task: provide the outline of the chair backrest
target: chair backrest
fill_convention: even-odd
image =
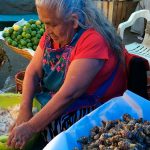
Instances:
[[[144,38],[142,44],[149,48],[150,48],[150,21],[147,21],[147,25],[146,26]]]
[[[124,34],[124,30],[129,27],[132,26],[137,19],[142,17],[146,19],[148,23],[149,21],[150,23],[150,11],[145,9],[137,11],[133,13],[132,13],[128,20],[124,22],[119,24],[118,29],[118,33],[119,33],[121,38],[123,39]]]
[[[129,90],[147,99],[148,99],[147,86],[147,72],[149,69],[149,65],[147,60],[141,57],[132,56],[132,58],[131,58],[127,67],[128,77],[127,82],[127,86],[128,90]]]
[[[150,11],[145,9],[137,11],[133,13],[132,13],[128,20],[124,22],[119,24],[118,29],[118,33],[119,33],[121,38],[123,39],[124,34],[124,30],[129,27],[133,25],[137,19],[141,18],[141,17],[146,19],[147,20],[147,24],[146,26],[144,38],[141,44],[139,43],[134,42],[130,44],[126,45],[125,46],[129,53],[135,54],[144,58],[148,60],[150,65]]]

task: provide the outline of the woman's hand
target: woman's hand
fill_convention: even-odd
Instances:
[[[7,145],[13,148],[17,148],[22,149],[30,138],[32,137],[34,133],[33,128],[28,124],[30,123],[27,122],[23,123],[20,125],[13,128],[9,136],[7,143]]]
[[[9,131],[10,129],[10,133],[12,131],[14,127],[18,127],[17,126],[22,124],[22,123],[26,122],[31,119],[33,115],[31,110],[24,109],[20,108],[19,114],[15,122],[10,128]]]

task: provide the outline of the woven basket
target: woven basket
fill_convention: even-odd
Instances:
[[[18,72],[15,76],[16,85],[16,89],[17,93],[22,93],[22,89],[23,81],[25,73],[25,71],[22,71]]]
[[[5,44],[9,47],[15,52],[28,59],[31,60],[33,56],[26,50],[18,48],[8,44],[8,43]]]

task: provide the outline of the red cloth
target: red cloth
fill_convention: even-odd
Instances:
[[[47,33],[45,32],[41,38],[39,42],[39,45],[42,50],[46,49],[45,48],[45,41]],[[59,48],[59,44],[57,43],[53,43],[55,49],[58,49]]]
[[[109,77],[114,69],[117,63],[117,60],[115,56],[112,52],[112,51],[108,46],[108,45],[103,37],[97,32],[93,29],[89,29],[83,33],[76,44],[73,50],[72,51],[70,61],[72,61],[76,59],[86,58],[101,59],[105,61],[105,63],[101,70],[100,70],[91,84],[87,91],[89,94],[93,93],[96,89],[102,85],[104,81],[106,81]],[[114,80],[112,84],[107,91],[101,101],[105,101],[113,97],[119,96],[123,94],[127,87],[126,86],[126,78],[125,67],[122,65],[120,65],[117,72]],[[44,34],[40,41],[39,45],[43,50],[44,46],[45,36],[47,34]]]
[[[88,90],[88,93],[93,93],[99,86],[103,84],[103,82],[107,80],[111,74],[115,67],[117,63],[117,60],[112,51],[108,46],[108,45],[102,35],[101,35],[93,29],[88,29],[90,30],[85,31],[78,41],[73,51],[72,50],[71,61],[72,61],[75,59],[87,58],[100,59],[104,60],[106,62],[105,63],[102,69],[99,71],[94,80],[91,84]],[[127,88],[127,81],[125,67],[126,66],[120,65],[115,77],[115,78],[112,84],[108,90],[103,98],[103,100],[101,99],[103,101],[107,100],[113,97],[122,95]]]
[[[128,73],[130,65],[130,63],[131,59],[136,58],[140,58],[140,56],[133,54],[129,53],[126,51],[124,51],[124,53],[126,64],[127,73]],[[143,60],[145,60],[144,63],[147,70],[147,71],[150,70],[150,67],[148,62],[144,57]]]
[[[46,31],[41,38],[39,42],[39,43],[38,47],[39,45],[41,49],[44,50],[45,46],[46,33]]]

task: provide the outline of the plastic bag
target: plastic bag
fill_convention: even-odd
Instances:
[[[10,76],[8,77],[7,78],[2,89],[0,90],[0,94],[4,93],[11,92],[15,93],[16,91],[16,85],[14,77]]]
[[[79,147],[81,146],[77,143],[77,139],[78,139],[82,136],[88,136],[91,128],[97,125],[100,126],[102,120],[110,120],[121,119],[122,115],[126,113],[130,114],[133,118],[139,118],[141,117],[145,119],[146,120],[150,120],[150,114],[149,116],[150,110],[149,111],[150,105],[150,101],[147,100],[129,91],[126,91],[123,96],[114,98],[110,100],[95,110],[90,113],[77,122],[67,130],[61,133],[52,140],[47,145],[43,150],[71,150],[75,147]],[[59,144],[60,142],[61,144],[61,145]]]

